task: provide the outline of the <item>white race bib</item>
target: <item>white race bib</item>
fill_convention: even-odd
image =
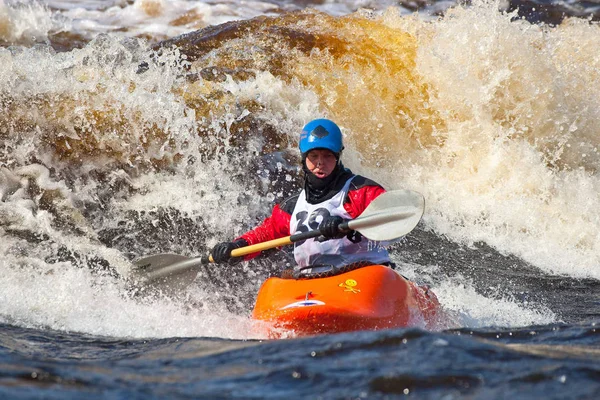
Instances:
[[[323,242],[319,242],[313,238],[308,239],[294,243],[294,257],[299,267],[321,264],[339,267],[360,261],[367,261],[377,264],[390,262],[387,250],[377,242],[371,241],[364,237],[356,243],[345,237],[338,239],[331,239]],[[316,230],[325,218],[332,216],[339,216],[345,219],[352,219],[342,204],[348,193],[353,176],[345,184],[341,191],[332,198],[317,204],[311,204],[306,201],[306,194],[304,190],[300,193],[291,217],[290,228],[290,235]]]

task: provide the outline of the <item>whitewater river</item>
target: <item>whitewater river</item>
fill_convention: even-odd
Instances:
[[[600,52],[596,5],[579,1],[495,2],[474,0],[468,7],[448,2],[349,1],[263,1],[101,0],[28,2],[0,0],[0,398],[270,398],[567,399],[595,399],[600,391],[600,215]],[[215,266],[202,270],[191,284],[168,293],[140,292],[132,280],[132,260],[156,253],[202,256],[217,242],[234,238],[267,217],[274,203],[296,192],[300,182],[297,138],[304,123],[324,116],[341,125],[345,139],[344,164],[356,173],[369,176],[389,189],[411,189],[424,194],[427,209],[419,226],[390,250],[404,276],[432,287],[449,318],[436,329],[413,328],[267,341],[248,319],[260,284],[289,264],[289,248],[235,267]]]

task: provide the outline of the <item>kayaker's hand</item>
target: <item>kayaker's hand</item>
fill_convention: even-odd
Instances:
[[[338,229],[339,225],[343,223],[344,219],[339,216],[329,216],[324,219],[319,226],[319,230],[323,237],[326,239],[343,238],[348,232],[343,232]]]
[[[211,255],[215,263],[224,263],[226,262],[231,265],[236,264],[242,261],[243,257],[231,257],[231,252],[235,249],[249,245],[247,241],[243,239],[240,239],[234,242],[225,242],[219,243],[212,248]]]

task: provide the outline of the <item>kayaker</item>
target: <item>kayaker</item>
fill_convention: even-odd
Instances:
[[[304,186],[302,191],[274,206],[271,216],[267,218],[257,227],[231,242],[223,242],[214,246],[211,252],[213,260],[218,263],[236,263],[243,259],[230,256],[231,251],[238,248],[320,228],[323,237],[309,239],[294,243],[294,256],[298,268],[321,265],[326,266],[333,265],[337,267],[365,261],[375,264],[391,265],[387,250],[377,242],[369,240],[356,231],[340,232],[337,227],[346,220],[360,216],[370,202],[386,191],[381,185],[365,177],[354,174],[342,165],[341,156],[344,149],[341,130],[333,121],[326,119],[316,119],[305,125],[301,133],[299,144],[304,174]],[[256,253],[243,257],[248,260],[260,254]]]

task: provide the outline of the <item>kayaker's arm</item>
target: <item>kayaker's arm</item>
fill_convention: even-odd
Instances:
[[[293,196],[276,205],[273,210],[271,216],[267,218],[257,227],[235,239],[233,242],[225,242],[217,244],[211,251],[212,258],[216,262],[226,262],[231,263],[233,259],[230,256],[232,250],[238,248],[266,242],[285,237],[289,235],[289,227],[291,216],[291,210],[293,210],[297,196]],[[262,252],[255,252],[242,257],[235,258],[235,260],[249,260],[258,256]]]
[[[243,246],[248,246],[273,240],[283,238],[289,235],[289,230],[291,214],[295,206],[298,195],[295,195],[274,206],[271,216],[267,217],[260,225],[237,238],[232,242],[224,242],[217,245],[211,252],[213,256],[213,260],[217,261],[216,254],[220,261],[216,262],[231,262],[229,255],[233,249],[241,247],[241,246],[231,247],[238,243],[243,243]],[[256,257],[262,253],[256,252],[236,259],[240,261],[243,260],[247,261]],[[222,257],[219,256],[222,249],[225,249]],[[228,248],[232,248],[227,252]]]
[[[356,176],[353,180],[349,191],[344,202],[344,207],[349,214],[353,219],[359,217],[369,205],[374,200],[386,191],[381,185],[367,178],[360,176]]]

